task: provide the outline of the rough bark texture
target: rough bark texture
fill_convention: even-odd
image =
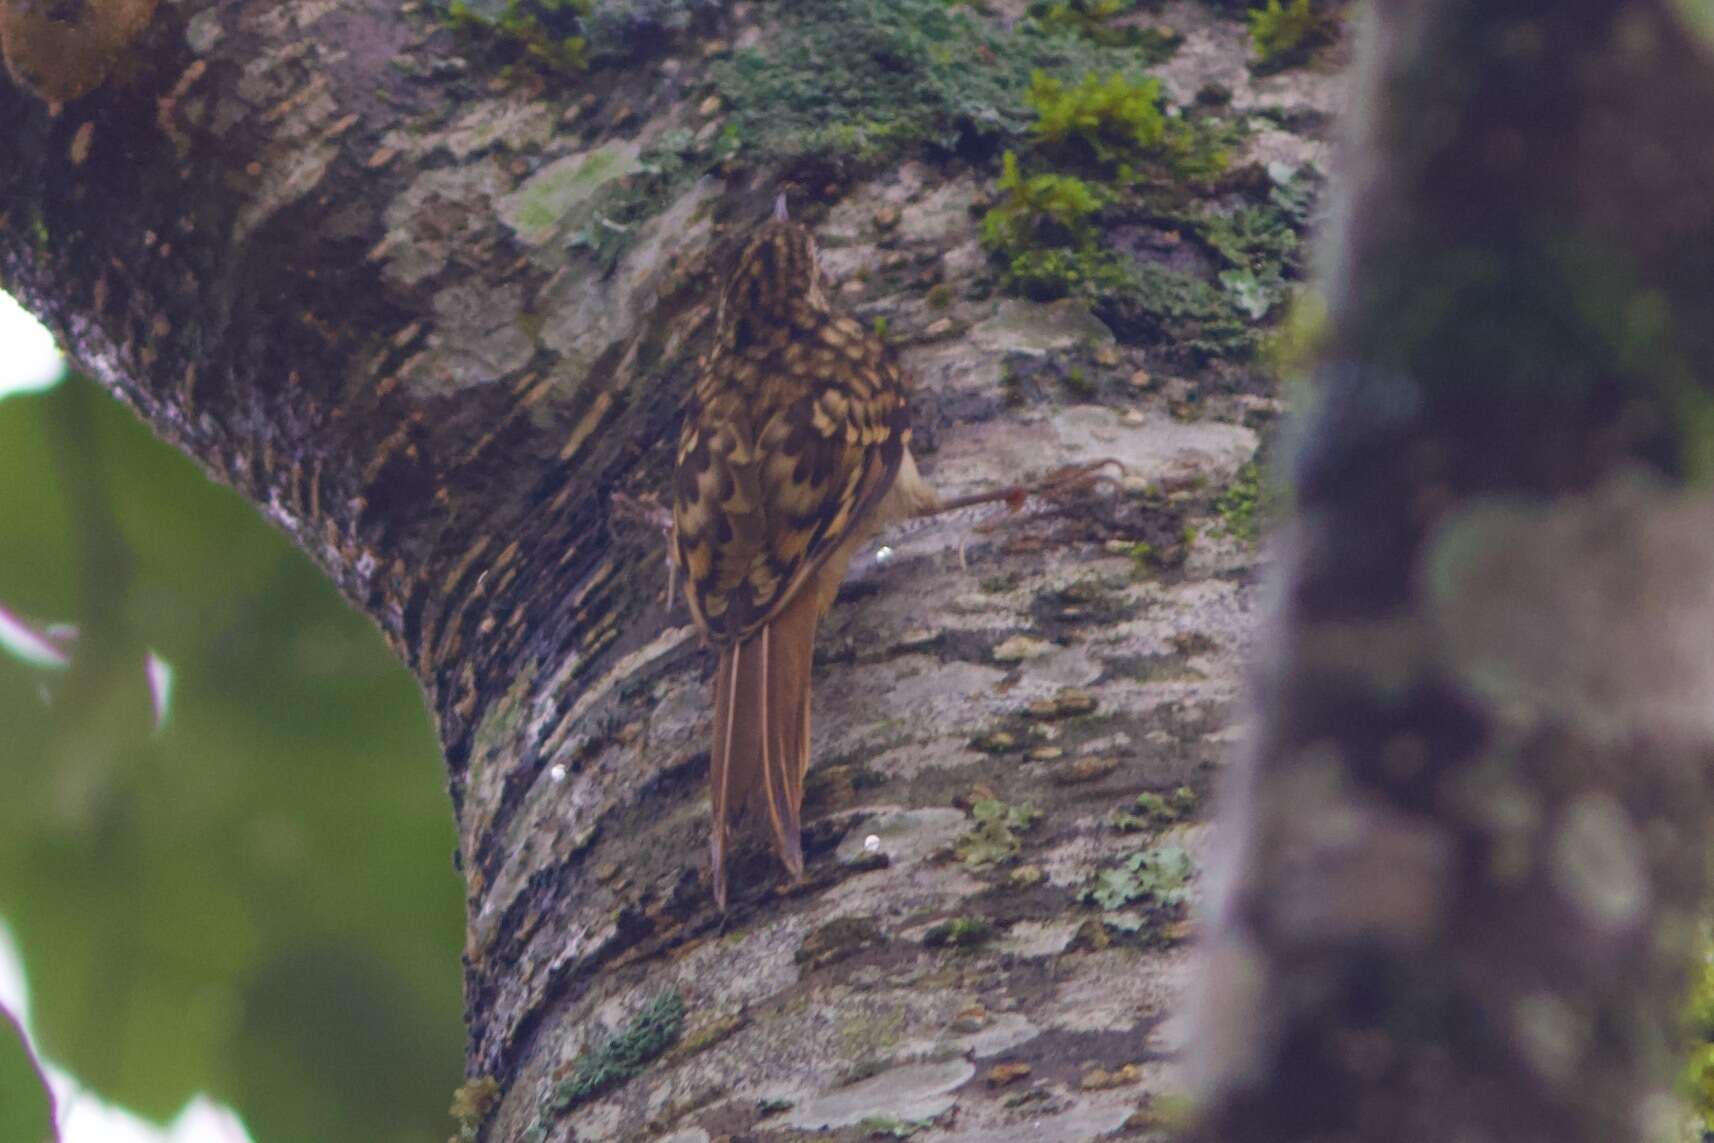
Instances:
[[[1714,255],[1714,67],[1672,3],[1377,2],[1359,63],[1361,119],[1329,248],[1330,332],[1315,403],[1293,462],[1300,507],[1279,554],[1275,624],[1257,680],[1257,732],[1232,787],[1225,866],[1213,882],[1198,1042],[1210,1140],[1616,1140],[1654,1138],[1672,1121],[1672,1049],[1706,881],[1714,668],[1703,633],[1714,616],[1714,505],[1707,492],[1711,260]]]
[[[12,125],[0,178],[0,281],[57,331],[74,357],[169,440],[257,502],[379,625],[422,684],[443,740],[468,892],[468,1070],[501,1090],[481,1137],[561,1139],[858,1129],[865,1117],[980,1139],[1069,1139],[1150,1125],[1178,1038],[1166,1016],[1185,966],[1171,886],[1100,914],[1078,896],[1146,844],[1109,820],[1141,791],[1202,793],[1222,749],[1249,612],[1250,545],[1224,533],[1215,502],[1278,409],[1259,369],[1221,364],[1178,377],[1072,305],[1035,305],[968,288],[985,264],[970,206],[984,179],[952,158],[814,192],[806,205],[840,295],[887,319],[919,388],[918,441],[926,475],[948,495],[1110,454],[1133,466],[1134,483],[1068,517],[982,532],[970,517],[892,537],[893,558],[865,570],[820,637],[806,890],[782,897],[763,849],[739,850],[731,917],[713,913],[704,872],[708,657],[666,598],[660,536],[611,518],[610,495],[664,490],[681,401],[706,329],[720,254],[772,197],[765,172],[694,179],[638,225],[612,266],[567,242],[652,138],[707,129],[705,70],[719,40],[755,36],[770,8],[711,12],[696,29],[581,79],[499,82],[468,62],[433,12],[413,4],[185,0],[163,4],[113,82],[57,110],[0,84],[0,120]],[[1165,15],[1187,38],[1160,74],[1176,103],[1220,83],[1237,109],[1284,108],[1272,122],[1323,123],[1336,89],[1328,71],[1254,79],[1241,22],[1177,3]],[[603,1034],[674,991],[686,1006],[678,1045],[637,1079],[572,1108],[560,1083]],[[1251,134],[1241,160],[1318,159],[1320,143],[1270,125]],[[1184,809],[1164,803],[1131,824],[1153,832]],[[1200,854],[1196,829],[1150,844]]]

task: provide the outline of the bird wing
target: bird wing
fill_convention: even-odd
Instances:
[[[898,472],[909,434],[906,396],[897,371],[879,341],[850,319],[834,318],[812,333],[773,350],[761,361],[737,355],[711,365],[680,435],[674,507],[675,555],[686,580],[686,594],[699,625],[718,644],[745,638],[770,621],[814,572],[847,540],[886,494]],[[746,369],[760,384],[732,383]]]

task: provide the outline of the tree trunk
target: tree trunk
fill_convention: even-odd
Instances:
[[[52,107],[0,84],[0,120],[14,125],[0,176],[0,276],[85,368],[171,442],[256,502],[369,615],[421,682],[440,731],[468,892],[468,1056],[474,1122],[492,1140],[801,1130],[930,1120],[966,1138],[1076,1138],[1153,1120],[1137,1111],[1166,1087],[1177,1036],[1164,1018],[1185,968],[1175,889],[1126,894],[1150,873],[1135,832],[1187,814],[1220,754],[1250,609],[1250,545],[1224,530],[1215,500],[1253,453],[1274,408],[1257,371],[1221,363],[1176,377],[1172,353],[1123,345],[1076,304],[1002,300],[978,286],[985,267],[972,209],[981,178],[953,156],[861,179],[800,169],[796,187],[840,296],[886,323],[918,385],[918,449],[928,478],[951,496],[1108,454],[1131,464],[1135,479],[1073,513],[1020,522],[968,516],[896,534],[825,624],[818,657],[806,888],[784,893],[762,845],[739,849],[731,915],[716,914],[706,884],[709,657],[666,592],[662,536],[613,512],[612,497],[666,490],[682,398],[704,343],[723,254],[773,198],[770,172],[728,164],[673,182],[648,164],[666,139],[709,155],[721,112],[706,101],[709,68],[774,10],[696,5],[687,31],[661,32],[621,66],[498,81],[429,7],[310,0],[165,3],[95,93]],[[1254,80],[1242,24],[1184,3],[1169,10],[1186,46],[1161,72],[1177,103],[1216,83],[1240,106],[1277,105],[1323,121],[1335,88],[1327,73]],[[1303,161],[1320,155],[1316,141],[1273,125],[1253,136],[1242,159]],[[1151,851],[1168,878],[1200,833],[1182,829]],[[597,1062],[626,1073],[622,1048],[648,1064],[635,1080],[604,1087]],[[1110,819],[1145,790],[1162,794],[1119,827]]]
[[[1714,608],[1714,504],[1707,494],[1714,202],[1714,79],[1705,24],[1688,28],[1688,6],[1615,0],[1588,4],[1399,0],[1375,4],[1359,70],[1361,115],[1327,255],[1330,325],[1314,401],[1293,462],[1298,507],[1275,568],[1276,615],[1256,680],[1256,734],[1232,784],[1223,870],[1210,878],[1210,939],[1202,964],[1198,1050],[1209,1140],[1458,1139],[1598,1141],[1657,1138],[1673,1118],[1673,1049],[1707,883],[1714,664],[1706,652]]]

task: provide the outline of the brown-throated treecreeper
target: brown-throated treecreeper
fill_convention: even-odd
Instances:
[[[804,872],[799,820],[811,738],[811,673],[816,625],[833,600],[857,546],[887,522],[934,507],[935,495],[918,477],[910,449],[909,403],[905,380],[882,340],[831,305],[823,290],[810,230],[788,219],[782,195],[771,218],[745,245],[719,299],[714,345],[695,384],[677,451],[671,549],[696,626],[720,653],[714,684],[714,739],[711,750],[712,874],[716,902],[726,905],[725,853],[732,815],[744,805],[766,816],[776,852],[794,879]]]
[[[745,806],[767,818],[777,854],[795,879],[803,875],[800,814],[810,747],[811,668],[817,623],[834,599],[853,556],[867,538],[894,521],[1003,500],[1016,509],[1032,497],[1059,498],[1098,483],[1105,468],[1124,465],[1110,458],[1056,470],[1036,485],[1012,485],[941,500],[919,476],[910,448],[910,411],[906,381],[883,340],[834,308],[823,291],[812,233],[787,218],[783,195],[769,220],[745,243],[718,302],[714,343],[694,386],[679,441],[668,547],[697,628],[720,653],[714,686],[714,740],[710,751],[712,887],[722,910],[728,898],[724,856],[734,813]]]

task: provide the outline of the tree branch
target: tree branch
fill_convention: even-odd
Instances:
[[[1213,892],[1200,1028],[1207,1139],[1651,1139],[1668,1097],[1674,1037],[1705,889],[1714,670],[1699,633],[1714,616],[1714,506],[1706,495],[1714,198],[1714,68],[1672,4],[1629,1],[1579,5],[1414,0],[1375,5],[1341,210],[1326,249],[1332,326],[1294,470],[1300,507],[1282,545],[1274,631],[1255,683],[1259,722],[1224,822],[1232,855]]]
[[[818,230],[837,297],[881,307],[918,387],[915,442],[928,476],[949,496],[1114,455],[1143,475],[1075,514],[989,531],[971,514],[901,534],[823,627],[807,817],[808,888],[776,895],[766,859],[738,851],[734,910],[721,927],[699,873],[706,845],[707,663],[682,615],[666,612],[658,533],[611,519],[612,495],[660,492],[724,247],[772,202],[772,171],[746,176],[715,157],[710,62],[794,5],[733,6],[721,26],[652,41],[624,64],[550,82],[482,74],[429,5],[191,0],[160,6],[129,61],[103,86],[55,111],[0,87],[0,115],[19,126],[0,176],[0,276],[103,384],[292,535],[381,628],[423,685],[445,747],[467,889],[468,1069],[501,1089],[485,1137],[616,1137],[700,1122],[739,1131],[777,1113],[788,1130],[851,1125],[870,1113],[944,1120],[965,1137],[989,1139],[1048,1113],[1068,1136],[1114,1129],[1168,1081],[1160,1026],[1183,966],[1177,892],[1154,914],[1087,904],[1083,890],[1151,845],[1109,819],[1146,791],[1194,803],[1223,747],[1226,705],[1248,624],[1250,547],[1223,530],[1216,500],[1255,453],[1272,390],[1247,360],[1208,361],[1150,337],[1207,319],[1230,344],[1239,324],[1210,282],[1155,265],[1139,268],[1130,343],[1121,343],[1079,303],[996,298],[973,206],[981,181],[958,156],[850,178],[808,166],[803,217]],[[584,1055],[675,991],[684,999],[682,1040],[642,1077],[571,1108],[562,1084]],[[995,62],[926,50],[892,14],[963,20],[941,4],[860,6],[915,57],[870,52],[880,80],[905,63],[990,86]],[[1259,105],[1237,23],[1205,15],[1219,57],[1190,52],[1169,82],[1181,108],[1213,81]],[[1319,142],[1273,130],[1207,198],[1267,202],[1266,160],[1317,156]],[[1172,224],[1139,209],[1111,224],[1148,262],[1175,257],[1215,280]],[[642,188],[657,196],[613,254],[600,206]],[[656,180],[644,167],[662,139],[703,147],[687,178]],[[1001,1056],[1039,1069],[1030,1099],[980,1078]],[[1305,122],[1325,119],[1333,84],[1319,75],[1296,84],[1317,97]],[[831,20],[802,39],[807,57],[849,35]],[[1030,42],[1077,59],[1093,49],[1059,31]],[[1020,139],[1027,113],[1019,93],[1003,120]],[[1083,1086],[1084,1060],[1122,1078]],[[998,29],[968,42],[1006,48]]]

